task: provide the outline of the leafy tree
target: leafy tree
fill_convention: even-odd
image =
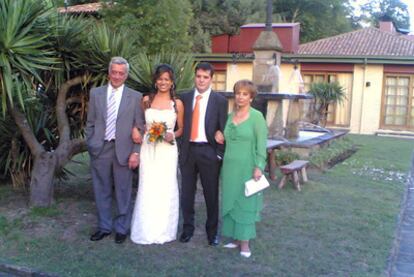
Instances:
[[[190,52],[191,46],[191,39],[188,34],[189,26],[192,15],[190,3],[186,0],[118,0],[115,5],[109,6],[102,11],[103,16],[105,21],[116,29],[123,31],[131,31],[137,39],[134,42],[137,48],[142,52],[153,54],[165,50],[174,50],[180,52]]]
[[[260,0],[256,1],[252,0],[212,0],[208,1],[198,0],[191,0],[192,8],[194,15],[190,29],[190,33],[193,38],[193,52],[208,52],[210,49],[210,37],[213,35],[224,34],[235,34],[239,32],[239,27],[246,23],[247,18],[254,14],[258,13],[261,9],[265,7],[264,0]]]
[[[297,22],[301,23],[301,42],[307,42],[349,31],[358,26],[353,15],[353,9],[349,0],[279,0],[273,2],[273,22]],[[193,45],[193,52],[209,52],[210,36],[220,34],[235,34],[239,32],[239,27],[244,24],[249,23],[264,23],[266,16],[266,0],[212,0],[208,1],[198,0],[191,0],[194,14],[193,23],[192,21],[190,32],[194,38]]]
[[[360,19],[364,21],[368,22],[375,26],[378,26],[380,20],[384,19],[393,21],[397,28],[410,29],[409,19],[409,15],[407,5],[400,0],[374,0],[369,2],[361,7],[362,15]]]
[[[286,22],[297,22],[301,23],[301,42],[313,41],[318,39],[335,35],[346,32],[351,31],[353,26],[351,21],[352,9],[348,0],[279,0],[273,2],[273,12],[279,14]]]

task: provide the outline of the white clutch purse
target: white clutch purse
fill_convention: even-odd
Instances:
[[[261,191],[270,186],[270,185],[266,178],[263,174],[259,180],[257,181],[256,181],[253,179],[251,179],[245,182],[245,196],[248,197],[256,193]]]

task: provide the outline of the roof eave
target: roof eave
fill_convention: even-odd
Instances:
[[[306,63],[342,63],[365,64],[408,64],[410,65],[414,64],[414,56],[356,56],[343,56],[321,55],[309,55],[287,54],[282,54],[282,61],[286,63],[293,63],[297,62]],[[198,61],[221,62],[227,62],[248,63],[254,60],[254,54],[242,54],[234,55],[230,53],[197,53],[193,55],[195,60]]]
[[[243,62],[247,62],[251,63],[254,59],[254,55],[252,53],[244,54],[221,53],[220,53],[197,53],[192,55],[196,61],[218,62],[236,62],[238,63]]]
[[[288,54],[284,54],[281,59],[285,62],[291,62],[314,63],[343,63],[366,64],[408,64],[412,65],[414,62],[414,56],[363,56],[359,55],[351,56],[343,56],[321,55],[308,55]]]

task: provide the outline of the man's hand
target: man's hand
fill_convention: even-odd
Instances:
[[[138,129],[135,126],[132,130],[132,139],[135,144],[141,144],[142,142],[142,136]]]
[[[129,156],[128,167],[133,170],[137,168],[139,164],[139,154],[137,153],[133,153]]]

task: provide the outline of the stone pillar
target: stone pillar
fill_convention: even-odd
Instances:
[[[299,135],[299,130],[300,112],[300,108],[299,99],[294,99],[290,101],[289,106],[287,119],[286,124],[286,128],[285,137],[288,139],[297,139]]]
[[[268,124],[268,134],[269,138],[276,139],[283,137],[284,133],[283,132],[284,127],[283,112],[283,101],[281,100],[277,101],[273,100],[273,101],[269,100],[268,103],[268,108],[267,113],[266,120]]]
[[[278,37],[273,31],[266,30],[261,32],[253,47],[255,58],[253,64],[253,81],[257,87],[260,95],[260,93],[275,93],[279,91],[279,76],[274,72],[280,64],[281,60],[281,52],[282,47]],[[267,120],[269,131],[269,136],[272,137],[280,136],[283,132],[283,118],[280,116],[283,114],[281,102],[278,106],[275,102],[273,107],[268,107],[267,113],[272,113],[267,116]],[[270,123],[269,121],[269,117],[271,117]]]
[[[253,81],[258,88],[259,92],[268,92],[277,93],[279,90],[279,78],[278,74],[275,70],[280,70],[280,64],[281,56],[280,52],[269,50],[255,50],[254,52],[255,58],[253,66]]]
[[[253,63],[253,81],[258,88],[259,92],[278,92],[279,83],[278,76],[270,76],[269,73],[271,73],[271,68],[276,66],[280,66],[281,60],[281,53],[282,47],[278,37],[273,31],[262,31],[258,38],[252,47],[254,51],[255,59]]]

